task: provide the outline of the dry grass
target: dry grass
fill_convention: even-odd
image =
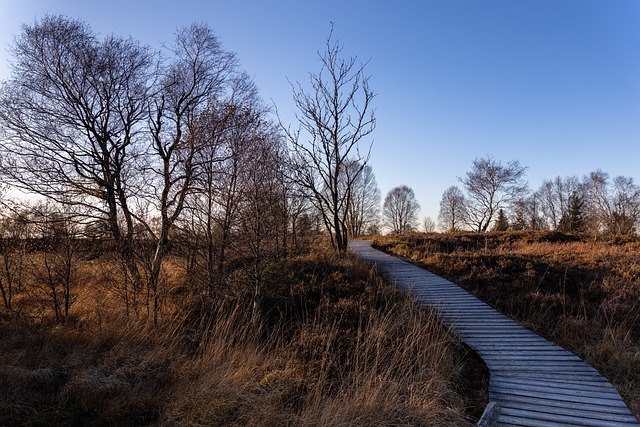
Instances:
[[[251,321],[251,298],[239,288],[213,301],[202,298],[180,273],[180,259],[173,260],[164,278],[163,313],[156,327],[151,327],[142,316],[125,315],[117,266],[105,259],[83,261],[79,268],[80,282],[75,285],[72,321],[65,325],[51,324],[44,300],[35,305],[25,293],[16,302],[21,314],[4,313],[0,318],[0,425],[222,425],[237,426],[472,425],[486,404],[486,373],[476,359],[427,313],[360,263],[316,253],[273,263],[266,281],[266,293],[260,320]]]
[[[592,237],[548,232],[421,234],[383,238],[379,240],[379,247],[418,262],[430,270],[454,281],[505,313],[584,358],[612,381],[636,415],[640,417],[640,240],[636,238],[596,240]]]

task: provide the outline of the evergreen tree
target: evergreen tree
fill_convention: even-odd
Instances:
[[[518,231],[524,230],[528,228],[526,202],[524,199],[519,199],[514,202],[511,212],[513,220],[509,225],[510,229]]]
[[[559,230],[566,232],[576,232],[583,231],[585,223],[584,210],[584,200],[580,195],[575,192],[570,195],[567,212],[561,216],[559,223]]]
[[[507,231],[509,228],[509,223],[503,209],[500,209],[498,213],[498,218],[497,218],[493,228],[493,231]]]

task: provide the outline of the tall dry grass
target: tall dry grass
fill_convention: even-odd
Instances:
[[[412,259],[434,272],[455,281],[495,307],[551,340],[578,354],[611,380],[636,415],[640,417],[640,240],[636,237],[608,238],[550,232],[507,232],[503,233],[486,233],[419,234],[379,239],[380,247],[394,253]]]
[[[72,323],[61,325],[45,321],[51,314],[39,304],[28,304],[28,295],[22,295],[21,314],[7,313],[0,316],[0,425],[215,425],[244,426],[446,425],[457,426],[472,425],[486,403],[486,372],[466,349],[424,311],[363,264],[315,252],[271,265],[265,285],[266,293],[259,319],[251,318],[251,295],[238,289],[210,301],[185,281],[176,259],[166,274],[162,316],[154,328],[141,316],[126,313],[119,289],[112,286],[119,274],[117,266],[97,260],[87,261],[78,269],[83,280],[74,286],[74,303],[71,308]],[[33,308],[39,316],[28,315]]]

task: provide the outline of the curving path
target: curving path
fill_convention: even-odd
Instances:
[[[425,306],[436,309],[440,320],[455,332],[482,357],[490,371],[490,406],[498,408],[494,415],[498,417],[495,426],[533,426],[537,427],[570,426],[601,426],[606,427],[640,425],[612,385],[597,371],[577,356],[537,335],[494,309],[457,285],[410,263],[372,248],[370,241],[350,241],[349,249],[364,261],[374,264],[379,272],[398,286],[410,292]]]

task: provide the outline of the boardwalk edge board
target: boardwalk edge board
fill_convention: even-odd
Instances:
[[[477,425],[481,427],[506,426],[558,427],[563,426],[596,426],[611,427],[640,425],[617,391],[605,377],[579,357],[531,331],[494,309],[454,283],[403,260],[373,249],[370,241],[359,240],[349,242],[349,249],[361,259],[375,266],[378,272],[400,288],[411,294],[475,351],[485,362],[490,372],[489,396],[490,401]]]

